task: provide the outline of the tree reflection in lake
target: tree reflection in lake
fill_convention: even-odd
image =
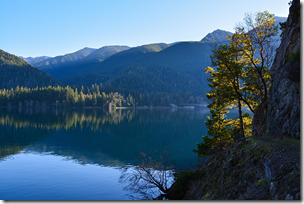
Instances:
[[[139,163],[132,165],[134,166],[128,165],[121,167],[122,173],[119,179],[120,182],[126,184],[124,190],[132,191],[136,195],[140,195],[140,199],[153,200],[161,198],[165,198],[173,182],[173,174],[175,170],[175,165],[170,163],[169,162],[171,151],[172,144],[168,149],[163,151],[157,151],[155,156],[148,155],[142,152],[139,153]],[[134,195],[130,195],[130,198],[135,199]]]
[[[101,165],[105,165],[98,157],[102,154],[125,163],[133,163],[138,152],[143,152],[149,155],[153,154],[155,150],[160,148],[167,149],[176,137],[176,141],[172,147],[172,151],[178,151],[178,153],[173,155],[171,159],[177,161],[177,166],[189,166],[189,157],[195,158],[195,154],[191,151],[201,139],[201,135],[206,134],[204,127],[205,112],[180,110],[172,111],[172,109],[122,110],[117,110],[110,113],[100,109],[93,110],[87,109],[57,109],[48,109],[44,110],[38,109],[23,109],[21,112],[17,109],[0,109],[0,138],[2,151],[4,147],[25,147],[30,145],[31,149],[40,152],[49,151],[66,156],[71,156],[77,160],[90,161]]]

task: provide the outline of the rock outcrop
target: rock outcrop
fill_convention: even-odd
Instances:
[[[300,47],[300,0],[294,0],[290,8],[290,12],[286,24],[285,32],[280,45],[277,51],[274,62],[270,70],[271,79],[271,88],[267,100],[262,103],[256,111],[253,121],[253,135],[262,137],[265,136],[276,138],[289,138],[300,139],[300,61],[299,57]]]

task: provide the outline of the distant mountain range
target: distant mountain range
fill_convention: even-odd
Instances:
[[[14,55],[8,53],[0,49],[0,89],[7,89],[14,88],[19,85],[19,87],[23,86],[24,87],[32,88],[49,86],[49,85],[53,86],[62,85],[58,80],[46,73],[32,66],[22,59]]]
[[[48,59],[52,57],[45,56],[33,57],[35,58],[31,57],[23,58],[24,57],[20,56],[19,57],[28,63],[32,65],[35,64],[39,63],[40,62]]]
[[[164,43],[144,45],[126,50],[113,55],[105,60],[92,66],[87,66],[83,69],[77,66],[67,68],[61,72],[49,72],[54,76],[66,84],[72,85],[73,84],[90,86],[93,83],[102,83],[105,85],[110,84],[114,87],[137,91],[141,93],[150,92],[164,92],[171,93],[175,91],[187,92],[196,95],[204,96],[209,89],[207,82],[208,75],[204,73],[204,68],[211,65],[210,56],[213,42],[222,43],[229,43],[225,36],[232,36],[231,32],[220,30],[216,30],[208,35],[200,41],[192,42],[180,42],[169,45]]]
[[[32,65],[40,69],[41,70],[52,69],[56,68],[60,68],[64,67],[69,66],[79,61],[90,54],[96,50],[96,49],[86,47],[73,53],[67,54],[62,56],[58,56],[53,58],[49,58],[45,60],[38,62],[32,63]]]
[[[169,45],[164,43],[144,45],[124,50],[113,55],[104,60],[92,65],[88,63],[85,59],[89,57],[90,55],[83,59],[82,63],[78,63],[62,69],[45,70],[65,84],[74,85],[83,85],[90,86],[95,83],[101,83],[112,86],[118,89],[137,91],[141,93],[160,92],[170,93],[179,91],[182,92],[205,97],[205,94],[209,89],[207,82],[208,75],[204,73],[204,68],[211,65],[210,56],[213,42],[222,43],[229,43],[225,36],[232,36],[231,32],[216,30],[205,37],[202,41],[192,42],[180,42]]]
[[[211,64],[210,56],[212,53],[212,47],[215,42],[219,44],[229,43],[226,36],[231,37],[233,33],[219,29],[207,34],[201,41],[183,42],[177,42],[169,44],[161,43],[149,44],[131,48],[127,46],[106,46],[98,49],[86,48],[80,50],[76,52],[39,61],[42,58],[30,61],[32,65],[48,73],[67,85],[83,85],[90,86],[95,83],[102,83],[105,85],[110,85],[118,89],[123,89],[141,92],[141,93],[158,92],[172,92],[181,91],[196,95],[204,96],[209,89],[207,79],[209,75],[204,73],[204,69]],[[283,17],[276,17],[276,24],[287,20]]]

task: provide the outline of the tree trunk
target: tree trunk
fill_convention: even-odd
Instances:
[[[244,128],[243,119],[242,112],[242,108],[240,100],[238,100],[238,105],[239,115],[240,123],[241,135],[243,139],[245,137]]]

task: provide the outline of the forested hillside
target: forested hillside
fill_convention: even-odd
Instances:
[[[119,66],[113,68],[105,72],[97,72],[102,73],[108,74],[115,75],[124,69],[131,66],[140,66],[142,67],[150,65],[157,65],[180,69],[188,72],[194,76],[198,75],[197,71],[205,68],[210,62],[210,56],[213,43],[189,42],[182,42],[171,46],[161,51],[148,56],[143,57],[137,60],[125,63]],[[203,72],[200,73],[202,77]]]
[[[195,97],[188,93],[178,92],[168,94],[156,92],[141,94],[139,92],[120,89],[118,89],[119,92],[113,92],[113,90],[118,91],[116,89],[110,86],[105,87],[101,84],[94,84],[89,87],[85,86],[68,86],[64,87],[58,86],[54,86],[30,88],[17,86],[15,89],[0,89],[0,106],[15,107],[27,107],[33,108],[60,107],[64,108],[71,107],[98,107],[111,109],[117,107],[125,107],[148,106],[168,107],[173,103],[179,106],[182,106],[186,103],[196,103],[202,99],[199,97]]]
[[[48,70],[56,68],[62,68],[74,64],[80,60],[87,56],[96,50],[97,49],[88,48],[86,47],[76,52],[68,54],[62,55],[64,56],[59,56],[45,60],[40,62],[34,63],[32,65],[40,69],[41,70]]]
[[[112,87],[144,93],[158,92],[167,93],[171,93],[179,91],[186,93],[190,93],[196,96],[202,96],[206,99],[205,94],[209,89],[207,82],[207,74],[204,73],[204,68],[211,63],[210,58],[213,42],[224,43],[229,42],[225,36],[231,36],[231,32],[216,30],[205,37],[202,41],[194,42],[180,42],[169,46],[166,44],[155,44],[137,47],[115,54],[104,61],[88,68],[84,70],[82,74],[63,80],[64,84],[75,85],[85,85],[89,86],[88,82],[99,83],[106,85],[111,84]],[[212,35],[216,36],[220,35],[222,38],[211,38]],[[61,77],[70,76],[78,72],[74,72]]]
[[[13,88],[17,86],[21,86],[31,88],[38,87],[47,86],[51,85],[52,86],[60,85],[61,83],[55,79],[55,78],[44,72],[35,68],[20,58],[14,55],[8,53],[0,49],[0,88],[3,89],[3,88],[8,89]]]
[[[38,68],[43,70],[55,77],[66,85],[70,85],[85,86],[89,87],[93,84],[98,84],[102,83],[105,87],[109,87],[109,91],[115,92],[119,90],[125,93],[131,92],[136,95],[143,94],[152,94],[157,93],[170,94],[179,92],[196,96],[202,97],[207,101],[205,94],[210,90],[207,80],[208,75],[203,71],[206,67],[211,65],[210,56],[214,47],[214,43],[221,44],[229,44],[227,37],[231,37],[233,33],[219,29],[207,34],[201,41],[173,43],[169,45],[164,43],[151,44],[130,48],[127,46],[107,46],[97,49],[85,48],[74,53],[68,54],[45,60],[35,64]],[[281,21],[285,18],[278,18],[277,21]]]
[[[95,73],[99,74],[102,73],[104,74],[109,70],[128,62],[132,62],[133,61],[160,51],[170,46],[164,43],[160,43],[158,44],[150,44],[136,47],[125,50],[115,54],[111,56],[105,60],[97,64],[91,66],[85,69],[80,69],[74,68],[72,67],[67,69],[63,72],[53,73],[53,77],[54,76],[60,80],[63,81],[69,78],[71,78],[80,74],[87,73]]]
[[[60,80],[64,78],[73,76],[77,73],[82,72],[88,68],[89,67],[99,63],[105,60],[111,56],[122,51],[127,50],[131,47],[125,46],[105,46],[96,50],[90,54],[74,63],[70,65],[66,66],[62,66],[55,69],[51,69],[47,70],[46,71],[56,78]]]
[[[194,95],[202,96],[204,92],[204,87],[202,87],[200,81],[190,76],[188,73],[176,68],[167,67],[158,65],[149,65],[144,67],[140,67],[132,66],[125,69],[117,76],[111,79],[110,82],[111,86],[116,87],[120,87],[124,89],[137,91],[140,93],[163,92],[164,93],[172,93],[177,91],[185,93],[190,93]]]

